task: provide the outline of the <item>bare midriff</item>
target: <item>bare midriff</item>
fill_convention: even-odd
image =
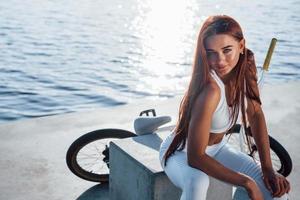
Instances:
[[[221,142],[223,137],[224,137],[225,132],[223,133],[216,133],[218,134],[214,133],[210,133],[209,138],[208,146],[209,146],[220,143]]]

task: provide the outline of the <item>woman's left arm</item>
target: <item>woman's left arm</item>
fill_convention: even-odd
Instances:
[[[248,105],[246,110],[249,123],[251,128],[251,132],[256,144],[258,151],[260,159],[263,175],[264,182],[266,186],[272,193],[274,197],[279,197],[286,193],[290,192],[290,185],[286,178],[281,175],[276,173],[273,169],[270,154],[270,146],[267,128],[264,115],[260,103],[254,100],[247,99]]]
[[[267,127],[264,115],[261,105],[260,96],[257,81],[257,71],[255,62],[254,55],[249,49],[248,52],[248,66],[245,71],[246,87],[247,107],[246,111],[249,124],[250,124],[252,135],[255,141],[258,151],[260,159],[263,175],[263,179],[266,186],[272,193],[276,197],[281,196],[285,193],[290,191],[290,185],[286,178],[279,174],[274,171],[272,164],[270,153],[270,147],[269,138],[268,134]]]
[[[270,156],[270,147],[268,133],[265,118],[261,106],[260,94],[258,85],[257,72],[254,56],[253,52],[251,50],[247,50],[248,56],[247,67],[245,72],[246,90],[247,106],[246,112],[249,124],[250,124],[252,134],[258,149],[260,159],[263,172],[272,171],[273,169]]]
[[[257,101],[247,98],[247,116],[251,129],[252,135],[255,141],[259,154],[261,164],[263,172],[271,170],[273,170],[270,154],[270,147],[268,133],[265,118],[261,106]]]

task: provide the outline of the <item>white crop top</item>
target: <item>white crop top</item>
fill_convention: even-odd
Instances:
[[[213,113],[210,131],[212,133],[223,133],[229,129],[231,124],[230,117],[230,112],[231,112],[230,108],[227,103],[225,91],[225,86],[221,79],[218,76],[214,70],[211,70],[211,74],[214,79],[220,88],[221,92],[221,95],[220,100],[214,113]],[[211,154],[212,153],[214,152],[212,147],[211,146],[207,146],[206,151],[207,153],[210,152],[209,148],[212,148]],[[237,121],[241,121],[241,112],[240,110]],[[219,143],[214,145],[219,145],[223,144],[225,140],[223,139],[226,137],[223,137],[222,142]],[[246,97],[244,98],[245,102],[245,108],[247,108],[247,102]],[[186,143],[185,147],[183,151],[187,152],[187,140]],[[172,137],[176,136],[175,135],[173,131],[172,132]],[[246,119],[247,121],[247,116]]]
[[[212,70],[211,73],[212,76],[220,88],[221,92],[221,95],[220,100],[214,113],[213,114],[212,119],[210,132],[213,133],[223,133],[230,128],[231,123],[230,116],[230,109],[227,103],[225,92],[225,88],[224,84],[220,78],[218,76],[214,70]]]

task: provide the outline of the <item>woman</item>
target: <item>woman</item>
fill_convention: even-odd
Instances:
[[[245,40],[240,26],[231,16],[210,16],[204,23],[199,33],[193,66],[193,70],[189,86],[180,104],[179,118],[173,133],[161,144],[160,153],[160,160],[165,172],[171,181],[182,190],[181,200],[205,200],[210,176],[231,184],[244,187],[252,200],[273,199],[288,199],[286,194],[290,189],[289,182],[282,176],[273,171],[270,154],[268,135],[264,116],[261,105],[257,83],[256,70],[253,53],[245,47]],[[240,118],[245,126],[250,125],[253,137],[257,146],[261,163],[259,164],[246,154],[236,151],[228,145],[225,134]]]

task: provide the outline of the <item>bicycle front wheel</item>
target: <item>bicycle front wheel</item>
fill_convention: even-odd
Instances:
[[[272,162],[274,167],[277,171],[279,173],[286,177],[291,173],[292,169],[292,162],[291,158],[289,154],[283,146],[277,141],[272,137],[270,135],[269,137],[271,152],[271,156]]]
[[[286,150],[279,142],[269,135],[270,149],[271,159],[274,170],[286,177],[291,173],[292,169],[292,162],[291,158],[289,154]],[[259,161],[259,156],[256,145],[253,145],[252,147],[252,151],[250,154],[252,157]]]
[[[73,142],[69,148],[66,155],[66,160],[68,168],[77,176],[88,181],[99,182],[103,183],[108,182],[109,178],[109,143],[114,140],[124,138],[136,136],[135,134],[129,131],[124,130],[120,129],[102,129],[90,132],[83,135]]]
[[[269,135],[270,146],[270,150],[271,158],[274,170],[286,177],[291,173],[292,169],[292,162],[291,158],[289,154],[283,146],[276,140],[271,136]],[[254,158],[255,160],[260,161],[258,152],[255,143],[252,146],[250,151],[247,144],[246,143],[245,139],[243,139],[243,135],[240,135],[239,130],[239,129],[235,131],[234,130],[230,138],[229,142],[234,148],[238,149],[243,152]],[[253,138],[251,137],[252,141],[254,142]]]

